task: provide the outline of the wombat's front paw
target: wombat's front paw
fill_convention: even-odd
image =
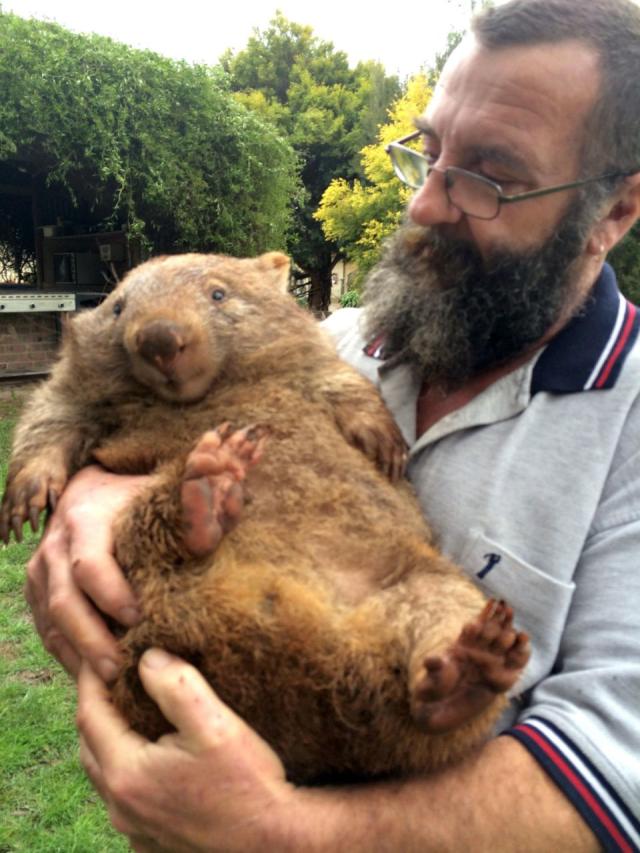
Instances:
[[[407,446],[397,426],[389,414],[381,407],[373,413],[363,411],[356,403],[352,406],[342,404],[335,414],[338,425],[347,441],[363,452],[390,481],[395,482],[403,476],[407,459]]]
[[[53,510],[68,478],[67,470],[61,465],[56,465],[49,461],[36,459],[29,462],[14,473],[10,470],[0,510],[0,538],[7,545],[12,530],[18,543],[22,541],[22,529],[25,522],[29,520],[32,530],[37,531],[40,513],[49,507]]]

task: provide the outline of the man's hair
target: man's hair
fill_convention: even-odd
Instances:
[[[579,40],[595,49],[599,57],[602,77],[600,94],[586,124],[583,149],[581,157],[583,173],[587,175],[616,171],[640,171],[640,7],[630,0],[512,0],[504,5],[490,8],[476,16],[472,24],[472,30],[481,45],[489,49],[572,40]]]

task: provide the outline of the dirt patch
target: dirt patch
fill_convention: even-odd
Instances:
[[[42,684],[51,682],[57,673],[53,670],[47,667],[36,670],[27,670],[15,673],[14,677],[21,682],[29,684]]]
[[[5,642],[0,642],[0,658],[7,660],[13,660],[17,659],[18,655],[15,645],[11,643]]]

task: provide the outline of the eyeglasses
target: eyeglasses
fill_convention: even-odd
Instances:
[[[629,176],[635,172],[613,172],[572,182],[511,195],[504,195],[499,184],[475,173],[453,166],[442,169],[431,165],[428,159],[419,152],[407,147],[404,143],[417,138],[421,135],[421,131],[416,131],[386,146],[385,150],[389,154],[396,176],[404,183],[414,189],[420,189],[433,171],[443,174],[445,190],[450,203],[466,215],[486,220],[496,219],[500,211],[501,205],[538,197],[602,180]]]

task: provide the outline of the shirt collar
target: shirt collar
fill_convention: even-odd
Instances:
[[[531,390],[532,395],[540,391],[559,393],[569,393],[587,390],[602,390],[614,387],[627,356],[640,330],[640,314],[634,305],[624,298],[618,289],[614,272],[609,265],[605,264],[584,307],[550,342],[542,352],[532,371]]]

